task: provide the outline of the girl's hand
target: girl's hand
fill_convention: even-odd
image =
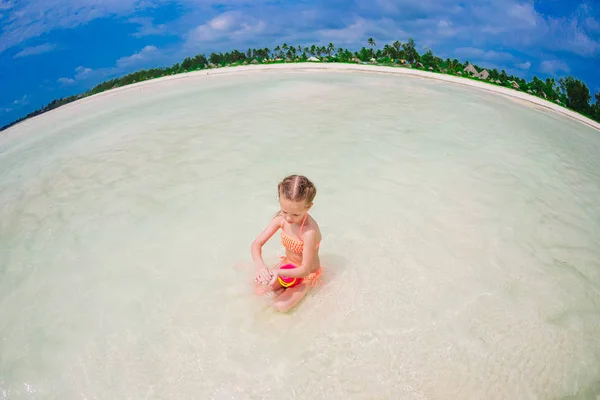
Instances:
[[[264,285],[268,284],[271,279],[273,274],[272,273],[266,266],[261,266],[263,267],[257,267],[257,274],[255,278],[255,281]]]
[[[277,281],[279,274],[278,275],[279,269],[276,269],[274,272],[270,271],[272,273],[272,277],[269,283],[270,286],[273,286]]]

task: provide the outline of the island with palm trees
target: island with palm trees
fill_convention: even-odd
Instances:
[[[600,122],[600,92],[595,94],[595,102],[591,102],[592,98],[589,89],[584,82],[572,76],[562,77],[557,80],[553,78],[540,79],[534,76],[529,82],[522,78],[507,74],[505,70],[489,69],[471,63],[467,60],[462,62],[455,58],[442,59],[429,50],[422,54],[417,51],[414,39],[410,38],[404,43],[397,40],[378,49],[374,38],[368,38],[367,45],[354,52],[348,49],[337,47],[332,43],[326,45],[297,46],[284,43],[273,48],[254,48],[241,51],[236,49],[222,53],[198,54],[193,57],[186,57],[182,62],[166,67],[141,70],[105,81],[85,92],[64,98],[55,99],[43,107],[0,128],[0,132],[28,118],[36,116],[77,100],[109,90],[153,79],[197,71],[242,66],[302,63],[306,62],[348,64],[394,68],[406,68],[426,74],[446,75],[454,82],[461,82],[456,79],[466,79],[500,87],[543,99],[567,110],[571,113],[575,112],[587,118]]]

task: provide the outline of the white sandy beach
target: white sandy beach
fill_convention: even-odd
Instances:
[[[300,70],[317,71],[321,70],[330,71],[356,71],[391,74],[399,74],[437,80],[473,87],[513,98],[537,105],[574,119],[600,131],[600,123],[590,119],[580,114],[567,109],[553,102],[523,92],[470,79],[415,69],[410,68],[355,64],[304,62],[306,63],[264,64],[229,67],[198,71],[159,78],[152,80],[141,82],[110,90],[78,101],[88,101],[98,96],[117,93],[117,92],[147,85],[151,85],[167,81],[208,75],[212,76],[227,75],[237,73],[242,73],[279,70]]]
[[[226,68],[173,76],[128,86],[83,99],[14,126],[0,137],[0,398],[80,399],[85,398],[237,398],[520,399],[593,398],[599,394],[600,358],[600,246],[600,137],[592,125],[568,117],[563,109],[532,96],[470,80],[410,70],[357,65],[291,64]],[[277,211],[276,182],[289,173],[304,173],[316,183],[318,192],[312,212],[322,230],[323,283],[290,314],[277,314],[267,300],[252,295],[249,245]],[[283,250],[276,236],[263,250],[267,262],[275,263]]]
[[[149,85],[154,85],[168,81],[182,79],[197,78],[201,76],[214,76],[227,75],[239,73],[243,74],[251,72],[272,71],[282,70],[287,71],[293,70],[304,71],[358,71],[372,73],[399,74],[454,83],[484,90],[545,108],[574,119],[600,131],[600,123],[590,119],[580,114],[565,108],[553,102],[523,92],[470,79],[415,69],[410,68],[355,64],[305,62],[305,63],[271,64],[264,64],[218,68],[168,76],[124,86],[94,95],[63,106],[63,108],[75,105],[82,102],[91,101],[98,96],[113,95],[124,90],[134,89]]]

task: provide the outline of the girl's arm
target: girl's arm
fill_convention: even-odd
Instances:
[[[262,248],[267,241],[272,237],[281,226],[281,216],[279,216],[272,219],[272,220],[266,229],[258,235],[258,236],[252,243],[251,248],[251,252],[254,263],[257,268],[268,268],[264,262],[262,258]]]
[[[310,274],[315,262],[318,250],[316,246],[317,244],[317,232],[314,230],[309,230],[304,232],[302,237],[304,244],[302,258],[302,264],[296,268],[292,269],[278,269],[274,271],[276,275],[289,277],[292,278],[302,278],[307,276]]]

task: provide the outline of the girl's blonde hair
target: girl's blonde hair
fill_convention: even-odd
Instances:
[[[312,203],[316,195],[316,187],[309,179],[301,175],[290,175],[283,179],[278,185],[278,199],[282,196],[289,201],[300,202],[304,202],[306,205]],[[278,211],[275,216],[281,215],[281,211]]]

